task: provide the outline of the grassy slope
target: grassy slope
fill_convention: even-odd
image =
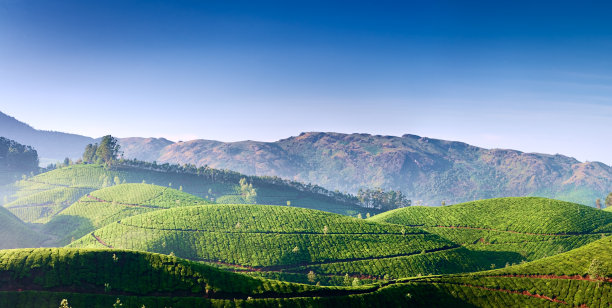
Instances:
[[[5,249],[19,247],[38,247],[46,238],[33,230],[21,221],[6,209],[0,207],[0,249]]]
[[[124,218],[144,213],[173,207],[209,204],[209,201],[171,188],[158,186],[150,184],[122,184],[102,189],[90,193],[55,216],[43,227],[43,231],[58,237],[58,244],[67,245],[73,237],[77,239],[96,229]]]
[[[238,183],[231,183],[220,180],[212,181],[196,175],[171,172],[164,172],[132,167],[115,167],[111,169],[106,169],[99,165],[75,165],[44,173],[1,188],[0,192],[4,205],[27,222],[39,222],[43,223],[69,205],[76,201],[85,194],[95,190],[119,183],[148,183],[177,188],[182,187],[185,192],[204,198],[214,199],[218,203],[245,203],[241,195]],[[258,191],[258,204],[268,204],[285,205],[287,201],[291,201],[292,206],[316,209],[348,215],[357,215],[360,211],[364,216],[368,210],[332,202],[315,194],[303,192],[282,186],[267,185],[263,187],[255,187]]]
[[[449,294],[454,294],[457,298],[481,307],[520,306],[553,306],[608,307],[612,301],[612,236],[604,238],[568,252],[528,263],[490,271],[470,274],[465,276],[456,276],[428,279],[422,281],[444,288]],[[604,277],[600,278],[592,277],[590,269],[594,259],[600,260],[602,266],[599,272]],[[533,295],[544,297],[537,299]]]
[[[555,200],[533,197],[525,198],[503,198],[484,200],[443,207],[412,207],[391,211],[372,217],[373,221],[422,226],[427,231],[441,236],[476,252],[507,252],[509,258],[504,263],[492,262],[498,267],[508,263],[517,263],[523,260],[531,261],[573,249],[599,239],[602,234],[612,233],[612,213],[601,211],[582,205]]]
[[[432,271],[451,272],[474,270],[478,268],[473,259],[465,255],[465,250],[441,238],[418,229],[382,223],[375,223],[335,214],[301,208],[257,205],[212,205],[204,207],[177,208],[130,217],[97,230],[93,234],[108,246],[164,253],[174,253],[178,256],[190,259],[214,261],[252,267],[258,267],[263,270],[279,270],[305,272],[313,270],[322,274],[345,274],[383,276],[387,273],[393,277],[409,276]],[[73,243],[70,247],[105,247],[94,236],[88,235]],[[390,267],[400,261],[405,265],[392,271]],[[372,261],[383,265],[371,265]]]
[[[369,286],[344,288],[334,287],[319,287],[253,278],[216,269],[209,266],[164,255],[116,250],[61,249],[46,249],[0,250],[0,307],[57,307],[62,299],[66,299],[74,307],[111,307],[118,299],[127,307],[277,307],[285,306],[292,307],[383,307],[449,305],[470,307],[432,287],[413,285]]]

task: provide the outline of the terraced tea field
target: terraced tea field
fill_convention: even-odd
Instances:
[[[59,245],[66,245],[71,241],[108,224],[131,216],[167,208],[176,207],[210,204],[207,200],[170,188],[147,184],[121,184],[114,186],[97,190],[83,197],[77,202],[68,207],[54,217],[42,227],[42,232],[57,236]]]
[[[604,235],[612,234],[612,213],[577,204],[550,199],[531,197],[503,198],[478,201],[443,207],[420,207],[416,206],[387,212],[370,218],[371,221],[392,223],[422,228],[427,231],[445,238],[473,251],[507,252],[514,253],[515,257],[505,261],[511,263],[518,263],[524,260],[529,261],[553,255],[579,247],[599,239]],[[498,267],[506,265],[493,262]]]

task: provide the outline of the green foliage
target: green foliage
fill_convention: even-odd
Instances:
[[[256,205],[214,205],[177,208],[130,217],[95,231],[94,236],[88,235],[71,244],[71,247],[103,247],[98,238],[108,245],[115,247],[164,253],[174,252],[177,256],[195,260],[217,261],[231,264],[268,269],[282,269],[290,271],[301,271],[304,263],[311,264],[313,272],[322,271],[328,266],[371,260],[385,263],[387,259],[397,256],[419,254],[424,250],[428,256],[433,251],[454,248],[452,243],[418,229],[381,223],[374,223],[340,215],[305,209],[289,207]],[[382,277],[385,273],[378,267],[363,267],[351,272]],[[434,266],[438,263],[434,262],[427,265]],[[443,258],[438,261],[449,262]],[[400,232],[404,229],[405,236]]]
[[[247,183],[247,181],[245,178],[241,178],[239,182],[241,194],[245,201],[245,203],[254,204],[252,203],[257,203],[257,193],[255,187],[254,189],[252,183]]]
[[[605,205],[607,209],[612,210],[612,192],[608,194],[605,200]]]
[[[4,174],[6,172],[20,172],[24,174],[38,171],[39,167],[38,166],[39,163],[37,151],[31,147],[20,144],[12,140],[0,136],[0,174]],[[5,182],[3,178],[0,184]]]
[[[59,238],[58,242],[63,245],[68,244],[72,238],[78,238],[108,224],[131,216],[153,211],[174,207],[199,205],[208,204],[209,202],[195,196],[169,188],[148,184],[121,184],[92,192],[53,217],[43,228],[44,232],[54,235]]]
[[[119,153],[120,147],[118,143],[118,140],[110,135],[105,135],[102,139],[99,145],[98,144],[92,145],[90,144],[86,146],[83,156],[83,161],[91,163],[103,163],[107,165],[116,160]]]
[[[388,212],[372,217],[370,220],[407,225],[420,225],[428,227],[446,226],[453,227],[466,227],[483,228],[504,231],[511,231],[523,233],[548,234],[562,234],[600,232],[612,232],[612,214],[604,213],[591,207],[562,201],[535,197],[516,197],[514,198],[499,198],[470,202],[442,207],[409,207]]]
[[[444,207],[411,207],[374,216],[371,221],[381,221],[409,225],[421,225],[424,230],[450,240],[471,250],[481,252],[489,251],[514,253],[520,255],[496,264],[516,263],[522,260],[530,261],[564,252],[587,244],[600,238],[602,234],[612,234],[612,213],[599,211],[590,207],[556,200],[528,197],[530,198],[503,198],[478,201]]]
[[[585,276],[589,275],[589,270],[594,259],[596,259],[604,265],[601,275],[612,276],[612,267],[606,266],[612,263],[612,236],[607,236],[591,243],[564,253],[527,263],[493,271],[491,273],[496,275],[511,274],[519,274],[528,273],[534,275],[574,275]]]
[[[159,170],[145,166],[131,167],[116,162],[112,167],[105,168],[100,165],[91,164],[83,165],[74,165],[46,172],[5,187],[0,187],[0,194],[7,198],[7,203],[14,202],[20,206],[10,210],[28,222],[45,223],[48,219],[89,192],[114,185],[118,182],[125,183],[173,183],[175,187],[182,187],[183,191],[203,198],[214,199],[219,203],[247,203],[241,192],[238,179],[233,176],[226,175],[220,170],[218,174],[215,169],[198,169],[194,172],[179,169]],[[251,194],[251,200],[259,203],[285,205],[288,199],[294,200],[293,206],[311,208],[351,215],[355,215],[363,208],[336,201],[324,194],[325,190],[318,191],[314,188],[310,188],[314,192],[304,192],[286,184],[280,180],[247,177],[256,194]]]
[[[411,205],[411,200],[408,200],[404,194],[400,191],[385,191],[379,187],[375,189],[359,189],[357,197],[364,206],[368,208],[374,208],[385,211],[399,208],[403,208]]]

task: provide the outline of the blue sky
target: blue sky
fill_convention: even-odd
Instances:
[[[436,138],[458,140],[484,147],[512,148],[529,152],[559,153],[585,160],[612,163],[612,35],[612,5],[605,2],[547,1],[338,1],[94,1],[0,0],[0,110],[38,128],[72,132],[96,137],[110,133],[117,136],[162,136],[175,140],[201,138],[227,141],[254,140],[272,141],[308,131],[361,132],[390,135],[415,134]]]

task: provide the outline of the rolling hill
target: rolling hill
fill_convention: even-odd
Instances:
[[[47,238],[41,235],[20,220],[7,210],[1,207],[0,208],[0,249],[7,249],[21,247],[40,247]]]
[[[144,166],[117,165],[111,168],[90,164],[81,164],[61,168],[30,177],[10,185],[0,186],[0,195],[6,207],[26,222],[44,223],[70,205],[92,191],[121,183],[147,183],[173,187],[194,195],[220,203],[246,203],[239,184],[240,179],[247,178],[257,191],[256,203],[286,205],[288,200],[293,206],[317,209],[349,215],[365,214],[368,212],[374,214],[380,211],[360,207],[356,204],[337,200],[333,193],[321,188],[295,183],[289,183],[280,179],[249,177],[233,172],[208,169],[208,174],[175,170],[167,170]]]
[[[70,244],[70,247],[91,248],[113,248],[130,249],[170,254],[189,259],[214,263],[233,269],[259,273],[263,276],[305,282],[305,274],[311,271],[320,276],[330,275],[341,277],[347,274],[355,277],[381,279],[385,276],[395,278],[431,274],[466,272],[487,269],[492,261],[501,263],[514,260],[516,253],[509,254],[502,251],[477,251],[469,249],[418,228],[369,221],[320,211],[290,207],[258,205],[218,205],[175,208],[133,216],[108,225]],[[279,270],[284,274],[302,274],[301,278],[289,275],[278,275]],[[333,280],[321,283],[332,283],[339,280]]]
[[[363,134],[349,134],[310,132],[274,142],[247,141],[226,143],[208,140],[195,140],[170,144],[165,141],[139,138],[120,139],[126,157],[152,160],[171,163],[205,165],[217,168],[234,170],[245,174],[277,176],[307,183],[315,183],[327,188],[355,193],[359,188],[372,187],[400,190],[414,201],[422,200],[424,205],[440,205],[442,201],[456,203],[477,199],[512,196],[540,196],[593,205],[596,198],[601,198],[612,190],[612,168],[602,163],[594,162],[581,162],[566,156],[541,154],[499,149],[485,149],[458,142],[434,139],[412,135],[405,135],[400,137]]]
[[[415,206],[386,212],[370,218],[370,220],[422,228],[431,233],[439,235],[468,249],[476,251],[497,251],[517,254],[519,259],[511,259],[502,264],[496,263],[497,268],[507,263],[517,263],[524,260],[530,261],[567,251],[584,245],[598,239],[603,235],[612,233],[612,213],[602,211],[582,205],[556,200],[534,197],[515,197],[513,198],[501,198],[477,201],[442,207],[429,207]]]
[[[210,201],[170,188],[147,184],[121,184],[106,188],[91,192],[50,219],[42,228],[42,232],[58,237],[57,243],[61,246],[68,244],[72,240],[77,239],[96,229],[116,221],[132,216],[153,211],[175,207],[209,204]]]
[[[400,284],[396,285],[391,283],[357,287],[320,287],[253,278],[220,270],[203,264],[186,261],[172,256],[119,250],[51,249],[0,250],[0,307],[57,307],[64,298],[72,307],[111,307],[116,304],[127,307],[323,307],[384,307],[442,305],[452,304],[459,307],[471,307],[435,289],[425,286]]]
[[[608,236],[584,246],[562,254],[523,264],[490,271],[436,278],[421,279],[420,282],[436,285],[458,299],[479,307],[524,307],[528,306],[545,307],[569,306],[578,307],[608,307],[612,301],[612,237]]]

